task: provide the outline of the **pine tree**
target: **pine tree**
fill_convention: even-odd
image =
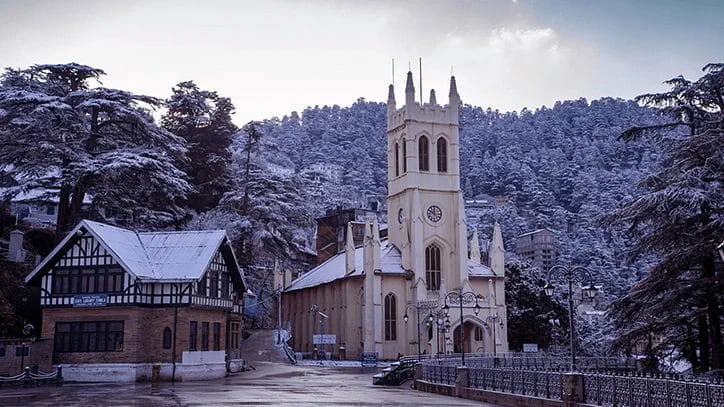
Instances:
[[[206,211],[216,206],[223,195],[229,188],[229,166],[231,153],[229,149],[233,136],[239,130],[230,119],[235,109],[229,98],[219,96],[216,92],[202,90],[192,81],[180,82],[173,90],[173,94],[167,102],[168,111],[162,118],[161,123],[165,129],[186,140],[188,148],[188,158],[183,167],[195,189],[188,196],[186,204],[196,211]]]
[[[183,215],[183,211],[177,204],[190,189],[184,175],[175,165],[186,160],[184,141],[154,124],[148,110],[161,106],[161,100],[120,90],[90,86],[106,73],[96,68],[72,63],[56,65],[37,65],[21,70],[8,69],[2,77],[0,93],[0,161],[17,184],[9,194],[33,188],[59,188],[60,201],[57,219],[57,240],[78,222],[85,196],[92,196],[95,207],[127,214],[133,224],[161,226],[173,223]]]
[[[668,92],[638,96],[637,102],[658,108],[666,123],[633,127],[622,134],[624,140],[646,139],[661,146],[668,155],[659,170],[645,178],[641,183],[644,193],[602,220],[629,227],[636,238],[628,253],[632,260],[653,254],[657,261],[650,273],[623,298],[615,303],[613,315],[623,344],[642,339],[651,331],[665,338],[663,346],[677,346],[688,357],[695,356],[690,343],[697,343],[699,358],[689,360],[702,371],[724,368],[721,323],[721,272],[716,269],[715,247],[721,242],[724,220],[724,64],[709,64],[703,68],[704,75],[694,83],[679,76],[666,82],[671,88]]]

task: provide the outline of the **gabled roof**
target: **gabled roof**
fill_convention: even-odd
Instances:
[[[72,238],[78,234],[89,233],[112,255],[125,270],[134,276],[143,280],[197,280],[201,278],[223,243],[228,240],[224,230],[164,232],[137,232],[93,221],[82,220],[26,278],[27,283],[37,274],[52,264],[68,245]],[[239,269],[240,276],[246,288],[243,274]],[[231,266],[238,270],[238,264]],[[233,260],[236,264],[236,259],[232,252]]]
[[[291,284],[285,291],[292,291],[305,288],[312,287],[327,283],[350,276],[360,276],[364,274],[364,256],[363,247],[355,248],[355,270],[346,276],[346,259],[345,252],[341,252],[294,280]],[[401,264],[401,254],[395,246],[388,244],[388,239],[381,240],[381,272],[384,274],[392,274],[403,275],[406,273]]]

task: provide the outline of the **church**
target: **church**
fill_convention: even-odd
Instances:
[[[477,231],[469,242],[460,182],[459,127],[459,109],[461,102],[454,76],[450,80],[448,105],[437,104],[434,89],[430,93],[429,103],[416,102],[412,73],[408,71],[405,92],[405,105],[397,109],[393,84],[389,86],[387,106],[387,152],[388,172],[387,225],[380,225],[377,217],[368,215],[349,222],[339,230],[344,238],[343,249],[295,280],[282,282],[282,319],[290,322],[292,330],[292,348],[298,352],[326,351],[345,359],[357,359],[367,352],[375,352],[380,359],[397,359],[400,354],[405,355],[469,352],[508,352],[505,293],[504,247],[500,225],[494,224],[487,264],[482,264]]]

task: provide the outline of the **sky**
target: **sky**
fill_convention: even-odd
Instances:
[[[325,0],[203,1],[163,0],[86,1],[0,0],[0,67],[22,68],[33,64],[77,62],[106,70],[103,86],[166,98],[175,84],[187,80],[231,98],[236,107],[236,124],[283,115],[315,105],[351,105],[357,98],[385,102],[394,58],[398,101],[403,100],[404,75],[410,66],[419,89],[418,57],[422,59],[424,97],[435,87],[440,104],[446,100],[450,73],[454,73],[463,103],[507,111],[551,106],[558,100],[611,96],[625,98],[665,89],[662,81],[681,74],[691,79],[698,78],[705,63],[722,61],[724,54],[724,0],[585,0],[329,1]]]

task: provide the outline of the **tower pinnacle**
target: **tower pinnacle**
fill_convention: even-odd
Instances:
[[[407,76],[405,94],[406,92],[406,105],[410,106],[415,104],[415,90],[413,82],[412,72],[408,70]]]
[[[455,104],[459,104],[460,102],[460,97],[457,90],[456,81],[454,76],[451,76],[450,82],[449,99],[451,105],[455,103]]]

